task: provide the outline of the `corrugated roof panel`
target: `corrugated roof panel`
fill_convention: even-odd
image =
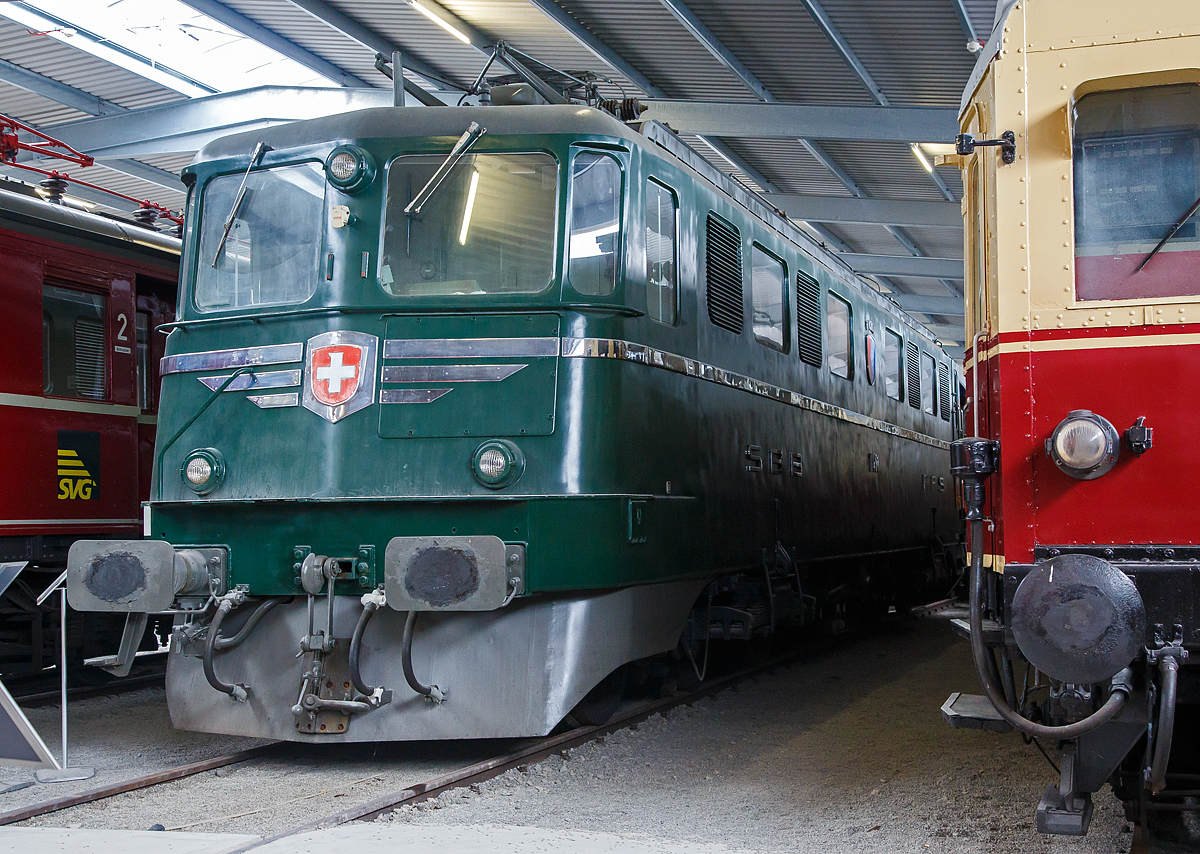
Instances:
[[[753,94],[703,47],[657,0],[556,0],[556,2],[607,45],[667,93],[668,97],[713,100],[755,100]]]
[[[936,184],[916,159],[908,144],[892,142],[866,142],[835,140],[823,140],[821,146],[861,187],[870,197],[885,198],[944,200],[943,196]]]
[[[974,64],[975,57],[965,49],[965,35],[949,0],[907,0],[903,3],[864,3],[860,0],[822,0],[823,7],[848,44],[892,103],[914,105],[956,105],[964,83]]]
[[[762,172],[776,184],[782,192],[827,195],[850,195],[843,184],[827,169],[814,158],[798,141],[785,139],[739,139],[724,139],[725,144]]]
[[[176,100],[184,96],[137,75],[74,48],[48,36],[33,35],[25,28],[0,17],[0,58],[29,70],[130,109]],[[31,116],[15,116],[34,123],[55,121],[56,117],[48,115]],[[5,108],[14,111],[5,101]]]
[[[800,4],[794,0],[757,0],[752,6],[721,0],[688,0],[687,6],[741,63],[747,67],[775,98],[783,102],[873,104],[870,96]]]

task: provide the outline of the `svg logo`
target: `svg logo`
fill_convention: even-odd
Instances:
[[[94,500],[98,495],[100,454],[99,449],[99,433],[88,431],[69,431],[59,430],[58,435],[57,468],[58,478],[58,500]]]

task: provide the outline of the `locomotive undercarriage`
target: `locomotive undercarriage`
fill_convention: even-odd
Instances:
[[[378,607],[358,641],[358,675],[368,693],[357,689],[350,659],[353,635],[364,610],[359,598],[346,596],[279,599],[237,643],[212,659],[219,679],[244,690],[244,700],[214,689],[206,677],[204,659],[211,623],[190,623],[180,615],[168,666],[167,697],[176,728],[292,740],[365,741],[529,736],[548,733],[604,677],[629,662],[674,649],[692,604],[705,582],[692,580],[642,586],[594,595],[521,598],[498,610],[463,612],[402,612]],[[237,638],[261,605],[235,609],[217,628],[223,638]],[[406,668],[423,687],[436,688],[438,696],[424,695],[410,687]],[[407,668],[400,640],[408,634],[411,647]],[[308,604],[313,604],[316,620],[310,625]],[[327,623],[327,602],[333,602],[332,620]]]

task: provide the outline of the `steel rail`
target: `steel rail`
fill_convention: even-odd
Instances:
[[[244,854],[284,839],[357,821],[374,819],[405,805],[431,799],[446,791],[471,785],[494,777],[519,766],[538,762],[552,755],[584,744],[641,722],[654,715],[714,694],[747,678],[793,662],[803,656],[846,639],[839,637],[791,651],[769,661],[715,679],[686,694],[641,704],[604,725],[579,727],[564,733],[544,737],[512,752],[488,759],[328,815],[283,832],[230,850],[225,854]]]
[[[148,687],[161,687],[164,683],[164,673],[155,673],[130,677],[99,686],[83,686],[68,689],[68,701],[105,696],[113,696]],[[36,708],[60,702],[61,694],[58,690],[18,695],[13,696],[19,706],[26,708]]]
[[[578,727],[567,732],[535,739],[515,751],[485,760],[371,800],[230,851],[225,854],[240,854],[298,834],[377,817],[401,806],[435,797],[445,791],[488,779],[520,765],[538,762],[553,754],[575,747],[636,724],[656,714],[709,696],[748,678],[791,663],[804,656],[819,653],[847,641],[844,635],[808,643],[762,663],[711,680],[692,691],[672,697],[640,704],[626,711],[622,716],[603,725]],[[272,743],[95,788],[56,800],[41,802],[0,814],[0,826],[11,824],[258,758],[288,746],[288,741]]]
[[[42,802],[0,814],[0,826],[17,823],[31,818],[56,812],[72,807],[105,799],[116,795],[138,790],[257,758],[277,749],[283,742],[274,742],[269,744],[173,768],[125,781],[91,789],[74,795],[55,800]]]

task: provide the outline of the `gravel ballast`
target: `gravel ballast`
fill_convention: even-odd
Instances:
[[[1041,755],[1016,736],[950,729],[942,722],[938,708],[952,690],[978,691],[967,646],[942,621],[903,624],[871,637],[855,639],[729,689],[549,759],[387,815],[376,826],[443,835],[453,829],[485,825],[534,828],[555,833],[602,833],[683,847],[706,845],[740,851],[896,852],[1128,852],[1130,840],[1119,804],[1107,789],[1097,794],[1091,833],[1083,839],[1042,837],[1034,831],[1034,809],[1042,790],[1057,777]],[[516,742],[427,743],[380,745],[289,745],[269,757],[31,820],[26,826],[146,829],[157,823],[176,830],[270,835],[513,748]],[[178,733],[153,724],[155,693],[142,692],[73,706],[79,762],[117,759],[126,735],[136,742],[123,750],[143,753],[138,762],[177,763],[244,748],[251,740]],[[68,793],[64,788],[44,786],[0,796],[0,810]],[[90,721],[89,703],[105,703],[109,730]],[[103,732],[106,754],[86,739]],[[19,772],[0,768],[0,778],[13,779]],[[54,728],[39,720],[39,729],[51,737]],[[56,709],[34,711],[56,720]]]

